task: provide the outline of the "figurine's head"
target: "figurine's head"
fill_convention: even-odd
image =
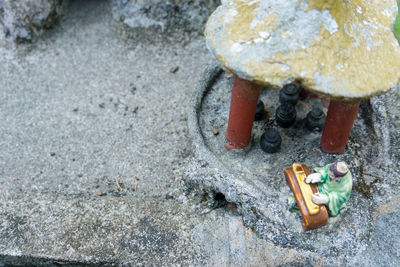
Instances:
[[[328,173],[330,180],[334,181],[338,181],[342,178],[347,174],[349,170],[347,164],[344,162],[337,162],[333,164],[332,164],[328,172]]]

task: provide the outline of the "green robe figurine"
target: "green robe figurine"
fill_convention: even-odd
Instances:
[[[314,168],[314,171],[321,175],[321,182],[318,183],[318,189],[319,193],[324,195],[328,197],[328,203],[325,204],[328,210],[330,216],[334,216],[338,215],[341,209],[345,206],[345,201],[349,200],[351,191],[353,184],[353,179],[349,170],[344,176],[339,179],[335,179],[331,180],[329,177],[329,170],[333,164],[329,164],[324,167],[320,168]]]
[[[352,186],[352,176],[345,162],[335,162],[337,163],[329,164],[320,168],[314,168],[314,173],[308,175],[304,182],[309,183],[317,183],[319,193],[314,193],[311,197],[313,202],[320,205],[324,204],[326,207],[330,216],[337,216],[342,208],[346,207],[345,203],[350,197]],[[298,211],[297,203],[292,192],[288,197],[289,211]]]
[[[319,193],[312,194],[312,199],[315,203],[320,204],[325,204],[327,208],[328,212],[330,216],[336,216],[345,205],[345,203],[350,197],[351,192],[352,188],[352,176],[345,163],[343,162],[338,162],[333,164],[329,164],[321,168],[314,168],[315,173],[309,175],[306,180],[307,183],[318,183],[318,187]]]

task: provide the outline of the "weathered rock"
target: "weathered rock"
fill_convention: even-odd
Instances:
[[[267,0],[261,1],[233,0],[224,2],[213,14],[207,23],[206,36],[208,47],[223,66],[241,77],[258,83],[280,87],[294,80],[300,80],[305,87],[324,97],[339,99],[367,98],[388,90],[398,82],[400,69],[400,47],[393,34],[393,27],[398,8],[395,0],[377,1],[349,1],[291,0],[283,1]]]
[[[41,33],[43,28],[49,28],[54,24],[60,14],[60,8],[63,0],[0,0],[0,21],[4,26],[5,34],[16,41],[21,41],[32,40],[33,37]]]
[[[148,28],[153,27],[161,29],[163,31],[169,29],[182,28],[189,31],[201,31],[207,19],[213,10],[217,7],[221,0],[169,0],[165,1],[155,0],[112,0],[114,18],[118,19],[131,28]]]

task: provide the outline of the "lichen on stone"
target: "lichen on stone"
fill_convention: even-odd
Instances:
[[[397,85],[400,75],[400,48],[393,34],[393,26],[397,11],[396,0],[355,0],[351,1],[335,0],[324,1],[316,0],[259,1],[232,0],[224,2],[211,16],[206,26],[206,38],[208,47],[224,67],[239,76],[257,83],[279,87],[294,80],[300,81],[310,90],[327,98],[350,100],[360,98],[367,98],[384,92]]]

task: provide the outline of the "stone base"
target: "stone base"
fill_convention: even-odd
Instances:
[[[49,28],[53,26],[60,14],[60,8],[63,0],[12,0],[14,1],[6,0],[0,0],[0,21],[4,26],[6,35],[18,42],[25,41],[29,41],[33,38],[41,33],[43,28]]]
[[[220,0],[197,0],[193,1],[189,0],[182,1],[174,0],[163,1],[153,0],[108,0],[112,8],[113,17],[131,29],[158,29],[164,32],[184,32],[198,34],[202,34],[206,22],[212,11],[220,4]],[[40,35],[44,29],[52,27],[60,16],[62,4],[69,0],[0,0],[0,21],[4,26],[5,34],[13,40],[19,42],[26,41],[30,41],[36,36]],[[149,34],[154,38],[154,31]]]
[[[381,237],[385,236],[387,244],[399,243],[398,238],[388,233],[399,228],[400,211],[398,193],[400,188],[399,161],[400,153],[397,148],[400,138],[399,130],[400,124],[395,120],[400,114],[400,103],[398,93],[394,90],[388,94],[362,103],[345,152],[341,155],[331,155],[322,153],[319,148],[321,133],[308,131],[304,125],[307,112],[315,105],[326,110],[318,99],[301,101],[296,105],[297,121],[293,127],[287,129],[279,128],[273,120],[278,103],[278,90],[267,88],[261,91],[260,98],[265,104],[268,115],[266,120],[253,124],[253,140],[246,150],[226,151],[224,133],[227,127],[232,79],[217,67],[210,67],[205,71],[193,96],[189,110],[189,127],[196,149],[196,156],[187,172],[189,185],[199,185],[206,191],[219,192],[225,195],[227,201],[236,203],[246,225],[251,227],[262,237],[280,246],[315,252],[326,257],[346,262],[363,251],[369,251],[371,259],[382,252],[382,244]],[[347,207],[339,216],[330,218],[328,226],[304,233],[300,221],[300,214],[289,212],[287,202],[290,191],[285,181],[283,170],[296,162],[305,163],[311,168],[328,164],[341,159],[348,163],[354,178],[353,183],[353,191]],[[263,131],[267,127],[277,128],[282,137],[282,146],[279,152],[274,154],[266,154],[260,149],[259,140]],[[385,246],[385,255],[388,264],[398,262],[398,255],[395,246],[389,247]],[[212,129],[217,129],[221,134],[214,136]]]
[[[172,30],[176,28],[183,28],[188,31],[192,31],[203,32],[204,25],[212,11],[220,4],[220,0],[186,0],[182,1],[174,0],[163,1],[155,0],[112,0],[113,10],[114,17],[122,22],[130,28],[157,28],[163,31],[168,30]]]

